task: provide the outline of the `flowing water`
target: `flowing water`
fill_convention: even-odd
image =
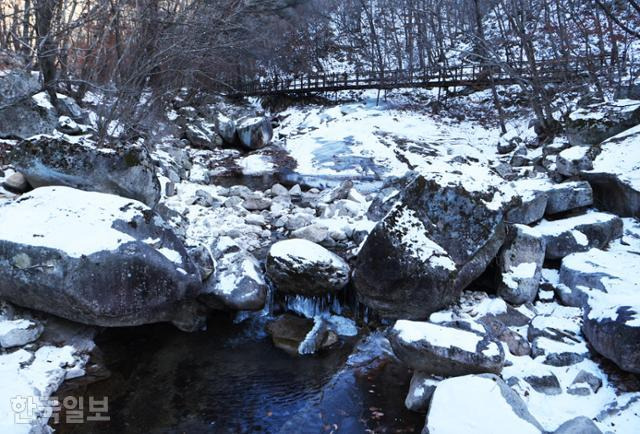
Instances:
[[[208,331],[189,334],[183,333],[168,325],[106,330],[97,338],[97,344],[104,356],[104,363],[112,373],[108,379],[87,385],[67,383],[57,396],[78,395],[99,397],[108,396],[110,422],[52,425],[60,433],[155,433],[174,432],[197,433],[203,432],[238,433],[242,432],[297,433],[342,432],[346,433],[375,432],[420,432],[424,417],[405,410],[403,403],[410,377],[407,369],[382,352],[366,349],[352,355],[357,338],[344,339],[335,347],[313,356],[293,357],[275,348],[263,331],[264,316],[254,316],[236,325],[230,316],[222,315],[210,321]]]

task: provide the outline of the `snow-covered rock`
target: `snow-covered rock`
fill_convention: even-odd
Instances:
[[[426,373],[418,371],[415,371],[412,376],[408,393],[405,399],[405,407],[410,410],[415,412],[424,413],[427,411],[431,397],[437,385],[442,379]]]
[[[248,149],[255,150],[263,147],[269,144],[273,137],[273,129],[271,125],[271,121],[265,117],[248,117],[238,121],[237,126],[237,134],[241,144]]]
[[[216,262],[216,273],[206,282],[202,291],[198,298],[212,308],[219,308],[248,311],[262,309],[265,303],[268,287],[263,275],[259,262],[250,253],[243,251],[232,251],[219,258]]]
[[[596,104],[577,110],[569,115],[565,125],[566,135],[571,144],[579,146],[588,145],[596,145],[640,123],[640,101],[630,100],[618,100],[616,101]]]
[[[13,193],[20,194],[24,193],[28,191],[30,187],[28,182],[25,176],[19,172],[15,172],[3,180],[2,185],[6,190]]]
[[[544,220],[534,228],[544,239],[546,246],[546,259],[561,259],[573,253],[584,252],[592,248],[604,248],[613,240],[622,237],[623,223],[619,217],[609,214],[597,212],[590,212],[583,215],[554,221]]]
[[[30,320],[20,319],[15,320],[0,320],[0,347],[7,348],[22,346],[38,339],[42,333],[43,329],[41,324]]]
[[[585,359],[588,354],[588,349],[584,340],[581,336],[579,324],[569,319],[563,318],[558,318],[547,315],[539,315],[532,320],[529,326],[527,335],[532,344],[532,357],[539,357],[543,356],[543,363],[553,366],[566,366],[575,364]]]
[[[266,265],[267,274],[278,290],[284,293],[297,294],[308,296],[316,296],[338,291],[344,288],[349,281],[350,270],[349,266],[342,258],[319,245],[307,240],[297,239],[291,239],[275,243],[271,248],[268,255]]]
[[[38,79],[27,72],[18,70],[3,72],[0,76],[0,138],[19,138],[24,139],[39,134],[47,134],[53,132],[57,123],[57,115],[46,93],[39,91],[41,87]]]
[[[562,424],[553,434],[602,434],[602,431],[596,426],[592,420],[586,417],[582,416],[570,420]]]
[[[395,354],[412,369],[435,375],[446,376],[454,376],[486,372],[497,373],[501,371],[505,356],[501,345],[487,335],[475,330],[465,330],[451,326],[441,325],[428,322],[420,322],[404,320],[398,320],[389,333],[389,339]]]
[[[504,240],[505,232],[502,212],[485,202],[492,199],[491,193],[468,192],[463,186],[442,185],[419,176],[403,191],[401,199],[386,216],[372,231],[358,254],[354,272],[354,280],[359,300],[385,317],[422,319],[457,299],[463,289],[484,272],[488,264],[493,260]]]
[[[181,306],[196,296],[200,286],[200,278],[197,270],[181,243],[160,217],[142,203],[112,195],[75,190],[67,187],[42,187],[0,206],[0,297],[18,305],[51,313],[77,322],[105,326],[128,326],[162,321],[183,320]]]
[[[497,293],[508,302],[514,304],[521,304],[533,301],[537,296],[545,254],[546,245],[543,237],[538,233],[527,226],[521,225],[514,225],[510,230],[505,244],[498,255],[498,261],[502,273],[502,277]]]
[[[592,169],[593,165],[592,160],[589,154],[590,148],[587,146],[574,146],[559,153],[556,160],[556,171],[562,175],[569,177],[576,176],[580,174],[583,171]]]
[[[593,205],[593,192],[591,186],[586,181],[577,181],[575,182],[569,182],[553,185],[546,190],[546,194],[548,198],[547,205],[545,212],[548,216],[576,209],[587,207]]]
[[[637,144],[640,140],[640,124],[611,138],[599,146],[599,154],[594,160],[592,170],[583,171],[582,175],[591,183],[599,207],[604,210],[609,211],[621,216],[640,216],[640,155]]]
[[[462,433],[487,434],[540,434],[545,431],[529,412],[526,405],[517,394],[512,391],[504,381],[495,375],[485,374],[466,376],[446,379],[439,383],[433,395],[422,434],[458,434]]]
[[[107,149],[99,149],[89,143],[69,141],[61,138],[43,137],[23,141],[13,148],[10,157],[12,163],[27,179],[30,185],[35,188],[43,186],[59,185],[90,191],[113,194],[137,200],[153,208],[158,202],[162,191],[156,173],[156,169],[146,149],[142,146],[129,144]]]

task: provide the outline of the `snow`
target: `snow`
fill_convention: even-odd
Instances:
[[[597,224],[611,221],[617,218],[615,215],[595,211],[591,211],[581,215],[555,221],[543,220],[533,228],[539,233],[545,236],[558,236],[570,231],[578,243],[582,245],[588,245],[588,239],[583,233],[575,229],[577,226]]]
[[[398,320],[394,325],[393,329],[398,332],[399,338],[407,342],[426,341],[431,345],[438,347],[447,348],[456,347],[468,352],[476,353],[478,344],[482,341],[483,337],[475,333],[459,329],[439,325],[427,322],[420,322],[405,320]],[[490,342],[487,348],[482,353],[488,357],[499,355],[499,350],[496,343]]]
[[[238,161],[238,163],[242,171],[243,175],[247,176],[256,175],[273,172],[275,167],[268,156],[257,154],[253,154],[255,155],[250,155]]]
[[[524,279],[530,279],[534,277],[536,272],[537,267],[537,263],[523,263],[511,268],[508,272],[504,273],[502,277],[503,281],[508,287],[513,289],[517,289],[520,281]]]
[[[333,267],[338,268],[342,268],[346,265],[341,258],[318,244],[302,239],[291,239],[275,243],[270,250],[270,256],[298,264],[311,263],[324,263],[329,264]]]
[[[463,433],[486,434],[539,434],[540,430],[533,424],[519,417],[503,396],[499,387],[492,379],[473,375],[446,379],[439,383],[432,398],[427,420],[427,427],[430,434],[456,434]]]
[[[50,409],[49,398],[66,378],[67,374],[77,368],[79,363],[83,363],[75,355],[75,349],[69,345],[61,347],[43,346],[34,353],[22,349],[6,354],[0,355],[0,377],[2,381],[0,388],[0,432],[8,434],[26,434],[34,431],[39,432],[46,424],[49,417]]]
[[[435,242],[428,238],[424,224],[417,216],[415,211],[398,204],[389,212],[399,215],[393,222],[391,228],[395,233],[400,235],[400,241],[409,251],[412,256],[432,266],[452,270],[456,270],[456,265],[445,250]],[[380,224],[387,224],[385,221]]]
[[[54,110],[54,108],[50,101],[48,94],[45,92],[41,92],[32,96],[32,100],[34,101],[36,105],[47,110]]]
[[[637,191],[640,191],[640,155],[637,144],[640,139],[640,124],[604,142],[601,146],[602,151],[593,162],[593,169],[585,173],[602,174],[611,174],[629,185]]]
[[[149,210],[146,206],[138,202],[112,195],[77,190],[65,187],[42,187],[20,197],[15,201],[0,205],[0,239],[15,243],[61,250],[71,257],[79,257],[102,251],[113,251],[123,244],[134,240],[134,238],[113,228],[112,225],[115,220],[131,221],[135,216],[142,216],[142,211]]]
[[[586,155],[590,148],[585,146],[575,146],[567,149],[563,151],[559,154],[561,158],[570,161],[575,161],[583,159]]]

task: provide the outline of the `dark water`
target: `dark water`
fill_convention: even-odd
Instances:
[[[273,347],[269,338],[260,331],[262,325],[250,320],[237,325],[228,317],[211,320],[207,332],[188,334],[180,332],[168,325],[157,325],[128,329],[105,330],[96,340],[111,375],[108,379],[86,386],[69,382],[57,396],[75,395],[100,397],[108,395],[110,422],[52,425],[60,433],[155,433],[174,432],[197,433],[203,432],[226,433],[265,432],[271,433],[368,432],[420,432],[424,417],[407,411],[403,405],[410,377],[408,370],[385,355],[366,354],[362,363],[345,365],[355,343],[355,338],[317,356],[293,357]]]

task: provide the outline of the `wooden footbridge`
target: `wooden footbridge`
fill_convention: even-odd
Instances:
[[[233,93],[243,96],[260,96],[286,94],[313,94],[351,90],[417,88],[435,88],[468,87],[485,88],[492,85],[510,85],[536,81],[546,83],[556,83],[583,77],[588,75],[584,59],[537,61],[534,69],[526,60],[502,66],[492,66],[470,63],[446,67],[431,67],[420,71],[394,70],[306,75],[276,77],[235,84]]]

